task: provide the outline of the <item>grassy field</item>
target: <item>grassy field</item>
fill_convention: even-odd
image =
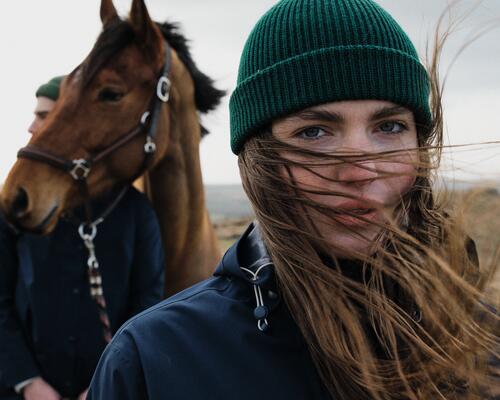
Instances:
[[[481,264],[486,265],[491,262],[495,252],[498,248],[500,244],[500,195],[492,191],[472,196],[468,201],[471,203],[466,211],[466,228],[468,232],[475,241],[479,252]]]
[[[226,219],[222,219],[214,223],[215,228],[218,236],[221,247],[224,251],[232,245],[240,236],[244,231],[252,219],[251,217],[243,218]]]
[[[500,200],[500,196],[498,192],[492,191],[486,192],[474,195],[465,201],[470,204],[466,209],[465,213],[466,229],[475,242],[478,250],[481,268],[488,268],[495,267],[497,270],[494,280],[494,284],[490,291],[491,301],[497,304],[500,300]]]

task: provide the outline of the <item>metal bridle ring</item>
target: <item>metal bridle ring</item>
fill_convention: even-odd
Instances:
[[[88,163],[85,159],[76,159],[72,161],[73,167],[69,172],[72,177],[77,181],[81,180],[86,179],[89,174],[91,169]]]
[[[83,240],[93,240],[96,236],[97,232],[97,228],[95,224],[88,225],[84,223],[81,223],[78,229],[78,232],[80,236]],[[90,233],[86,233],[85,230],[86,227],[90,228]]]
[[[171,84],[170,80],[167,77],[163,76],[159,78],[157,85],[156,92],[157,96],[161,101],[165,103],[168,102],[170,92]]]
[[[141,117],[140,121],[142,125],[145,125],[147,121],[150,116],[150,112],[149,111],[145,111]]]

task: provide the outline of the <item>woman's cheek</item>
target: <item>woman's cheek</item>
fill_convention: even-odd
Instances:
[[[399,176],[392,178],[387,179],[388,190],[394,196],[394,201],[398,201],[407,193],[412,189],[416,181],[416,175],[417,177],[416,169],[412,166],[405,171],[398,171]]]
[[[416,181],[416,175],[414,172],[413,175],[407,176],[402,184],[402,191],[401,195],[403,195],[407,193],[414,185]]]
[[[282,177],[288,182],[297,184],[300,188],[308,190],[317,190],[320,188],[325,188],[325,185],[328,184],[328,167],[314,166],[309,168],[311,170],[298,166],[291,166],[288,168],[282,167],[280,172]],[[310,163],[310,160],[300,159],[296,156],[292,159],[290,156],[288,159],[296,163]]]

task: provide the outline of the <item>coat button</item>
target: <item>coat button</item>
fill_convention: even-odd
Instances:
[[[266,306],[259,306],[254,309],[254,317],[258,320],[266,318],[268,314],[268,310]]]
[[[74,336],[69,336],[68,339],[69,342],[72,343],[76,342],[76,337]]]
[[[80,293],[80,289],[78,288],[73,288],[72,292],[76,295]]]

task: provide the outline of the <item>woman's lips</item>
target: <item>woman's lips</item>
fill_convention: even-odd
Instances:
[[[348,201],[338,205],[335,208],[335,221],[342,225],[351,227],[367,225],[373,222],[379,218],[381,209],[380,205],[373,202],[359,201],[352,200],[354,201]]]

